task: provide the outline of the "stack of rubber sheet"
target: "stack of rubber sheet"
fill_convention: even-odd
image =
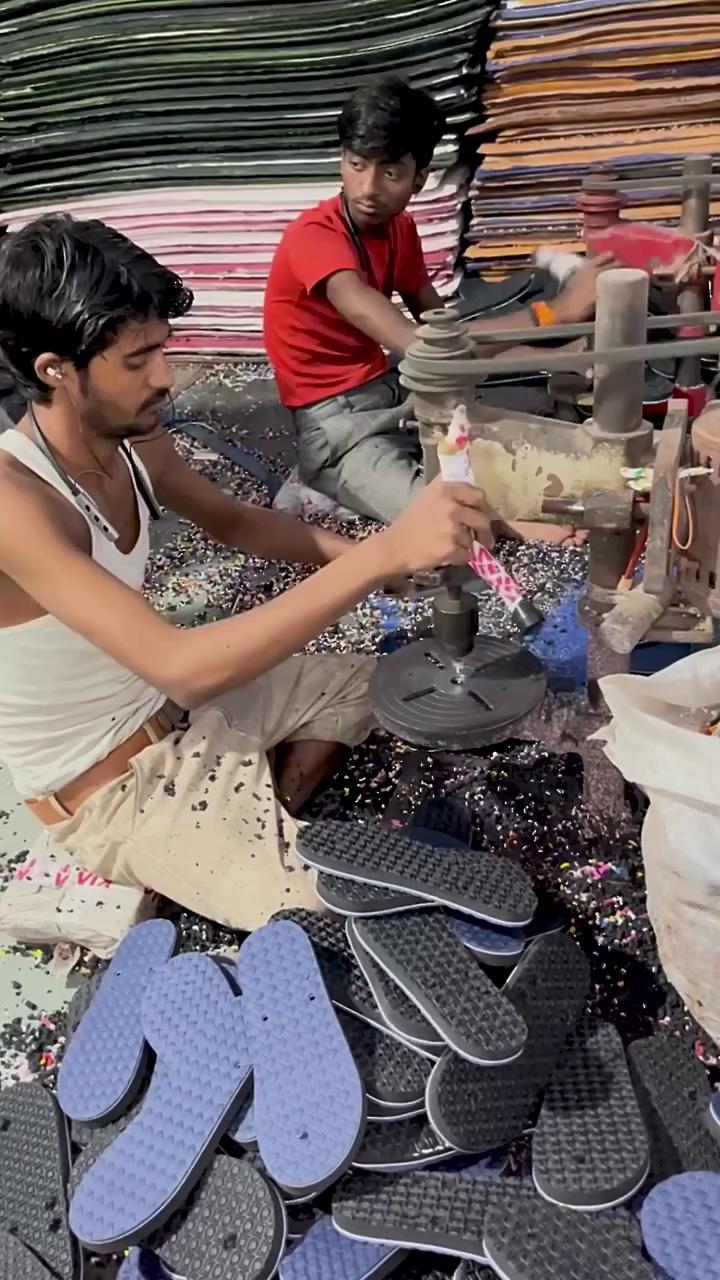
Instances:
[[[66,206],[78,217],[99,218],[117,228],[180,274],[195,293],[195,305],[187,317],[174,321],[177,348],[198,351],[262,353],[262,310],[265,285],[273,254],[287,224],[301,212],[337,192],[338,183],[301,182],[277,184],[249,183],[207,187],[155,189],[38,206],[13,209],[7,216],[12,228],[44,212]],[[466,171],[458,169],[431,173],[426,190],[412,203],[430,273],[440,293],[451,293],[457,284],[456,265],[462,222],[461,207],[466,195]]]
[[[89,210],[125,231],[189,278],[199,297],[192,318],[180,326],[181,341],[192,350],[260,351],[262,294],[271,254],[288,220],[338,189],[336,118],[344,100],[361,83],[390,72],[432,92],[448,114],[448,132],[437,149],[432,182],[414,206],[424,243],[440,286],[449,287],[457,254],[466,175],[457,169],[458,140],[476,116],[476,92],[465,76],[490,7],[467,0],[415,0],[411,7],[396,0],[351,0],[339,10],[330,0],[269,4],[190,0],[7,0],[0,4],[0,146],[3,157],[2,215],[12,225],[44,209]]]
[[[483,100],[484,122],[471,131],[478,135],[481,163],[471,188],[472,214],[466,258],[468,269],[493,275],[525,266],[537,247],[553,243],[573,252],[581,247],[575,202],[584,176],[595,167],[611,164],[631,187],[632,179],[677,174],[686,155],[720,152],[720,89],[717,54],[720,31],[720,8],[711,0],[543,0],[501,0],[489,53]],[[680,201],[676,190],[630,191],[631,207],[624,216],[640,220],[674,221]],[[720,201],[714,200],[711,212],[720,219]]]
[[[298,843],[299,856],[318,871],[318,894],[336,915],[287,908],[243,939],[236,957],[180,951],[174,925],[164,918],[139,924],[123,939],[108,968],[80,988],[68,1013],[68,1039],[54,1097],[39,1081],[0,1093],[0,1280],[81,1280],[82,1254],[117,1255],[128,1249],[118,1280],[381,1280],[560,1280],[718,1280],[720,1240],[720,1127],[705,1069],[680,1040],[658,1034],[625,1046],[615,1026],[584,1014],[593,987],[589,964],[577,941],[538,905],[531,883],[517,862],[467,847],[446,833],[413,828],[412,836],[328,820],[306,827]]]

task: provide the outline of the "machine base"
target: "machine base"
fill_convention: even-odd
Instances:
[[[546,678],[543,667],[535,656],[512,641],[489,636],[478,636],[470,653],[461,660],[453,660],[431,635],[401,649],[380,661],[370,683],[370,700],[380,724],[401,739],[415,745],[453,751],[473,749],[511,737],[512,726],[532,711],[542,700],[546,691]]]

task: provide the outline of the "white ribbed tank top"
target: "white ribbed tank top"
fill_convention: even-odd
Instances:
[[[49,614],[29,622],[0,629],[0,758],[8,768],[21,798],[39,797],[62,789],[134,733],[166,700],[162,694],[101,650]],[[93,560],[134,590],[142,589],[149,553],[149,513],[128,464],[138,506],[140,531],[136,545],[127,555],[121,552],[86,520],[91,533]],[[14,428],[0,434],[0,447],[69,500],[72,495],[39,447]],[[152,486],[140,459],[133,453],[134,462],[152,493]]]

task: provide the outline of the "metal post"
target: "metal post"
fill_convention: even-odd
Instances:
[[[589,538],[588,590],[585,607],[581,611],[589,628],[588,648],[593,660],[589,664],[589,679],[594,679],[606,669],[627,669],[628,657],[619,658],[604,646],[597,630],[600,617],[615,603],[615,593],[634,546],[635,534],[633,528],[623,531],[591,530]],[[598,280],[595,337],[596,350],[642,345],[646,341],[649,280],[647,273],[634,269],[616,269],[602,274]],[[593,430],[600,441],[604,437],[635,436],[639,450],[647,449],[647,436],[642,417],[644,390],[644,363],[642,359],[625,365],[596,365],[593,418]],[[610,775],[606,775],[604,785],[608,788]],[[594,765],[597,772],[599,760],[595,757]]]
[[[692,179],[695,175],[708,173],[712,167],[711,157],[699,155],[686,158],[683,165],[683,177],[688,180],[683,186],[681,222],[681,229],[690,235],[699,236],[708,230],[710,202],[710,187],[707,181],[694,183]],[[706,304],[706,284],[699,274],[693,282],[685,284],[678,292],[678,311],[684,315],[703,310]],[[680,359],[678,366],[677,385],[683,389],[701,386],[702,380],[701,356],[687,356]],[[693,329],[687,332],[681,331],[681,336],[695,337],[698,333]]]
[[[647,337],[649,278],[646,272],[635,269],[615,269],[603,273],[598,277],[595,334],[595,350],[644,345]],[[644,364],[641,360],[623,365],[595,365],[593,422],[600,435],[632,434],[641,428],[644,393]]]

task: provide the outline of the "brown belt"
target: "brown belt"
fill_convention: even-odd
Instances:
[[[169,735],[174,730],[170,720],[161,711],[153,715],[129,738],[111,751],[107,756],[57,792],[40,798],[26,800],[26,805],[36,818],[46,826],[52,826],[74,815],[84,802],[102,787],[127,774],[131,760],[149,745],[157,743]]]

